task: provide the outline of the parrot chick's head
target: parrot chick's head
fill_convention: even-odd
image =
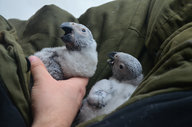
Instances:
[[[85,26],[84,25],[72,22],[65,22],[61,24],[61,28],[65,31],[65,33],[61,38],[64,42],[66,44],[66,48],[69,50],[78,50],[78,51],[82,49],[83,48],[96,48],[96,43],[94,39],[93,38],[91,31]]]
[[[108,55],[110,59],[108,59],[108,63],[109,63],[112,69],[113,75],[113,77],[120,81],[131,80],[137,78],[137,77],[142,75],[142,67],[139,61],[134,57],[129,54],[121,52],[113,52]]]

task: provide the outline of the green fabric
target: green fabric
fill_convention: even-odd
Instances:
[[[51,47],[60,46],[64,44],[60,38],[64,33],[60,27],[61,23],[67,21],[72,21],[77,22],[79,21],[72,16],[72,15],[65,11],[59,8],[54,5],[49,5],[51,6],[45,6],[43,7],[32,16],[29,20],[25,21],[20,21],[16,19],[10,19],[9,22],[13,25],[14,25],[17,31],[19,38],[20,41],[19,42],[26,56],[28,56],[41,49],[45,47]]]
[[[123,38],[116,43],[122,47],[126,49],[124,50],[116,46],[112,47],[112,49],[129,52],[138,58],[141,62],[143,66],[144,70],[144,74],[147,74],[144,80],[136,90],[130,99],[124,104],[116,110],[116,111],[138,100],[155,95],[164,93],[177,91],[192,90],[192,65],[191,61],[192,57],[192,17],[190,13],[192,10],[192,2],[185,0],[170,0],[162,1],[158,0],[144,1],[116,1],[116,5],[117,7],[119,2],[120,10],[130,10],[129,7],[130,6],[133,15],[128,15],[127,18],[124,14],[121,18],[111,16],[110,19],[108,13],[113,11],[108,9],[104,10],[103,14],[103,18],[105,18],[102,23],[98,23],[98,16],[95,17],[96,24],[101,24],[105,21],[107,25],[109,19],[113,24],[108,25],[114,30],[111,26],[116,23],[114,22],[121,23],[123,20],[127,23],[130,19],[134,22],[123,27],[128,29],[128,25],[131,31],[123,31],[127,38],[126,37],[125,41],[129,41],[127,45],[123,45]],[[100,121],[106,116],[104,115],[84,123],[80,124],[79,127],[83,127],[95,122]],[[81,17],[79,18],[91,16],[91,20],[95,16],[88,13],[94,13],[94,9],[90,10]],[[134,30],[136,32],[141,36],[134,37],[130,36]],[[107,8],[104,6],[112,6],[108,4],[97,8],[95,10],[103,10],[100,8]],[[139,40],[135,40],[142,36],[143,38],[139,44]],[[106,25],[104,24],[104,33],[106,33]],[[105,40],[102,43],[103,49],[102,51],[106,50],[103,44]],[[135,43],[138,48],[133,48]],[[103,68],[97,70],[103,72]],[[144,49],[140,50],[140,45]],[[100,63],[105,60],[100,59]],[[152,70],[148,73],[148,69]],[[109,39],[111,35],[112,36],[110,31]],[[91,22],[85,22],[85,24],[89,23]],[[120,33],[117,30],[116,33]],[[141,54],[137,54],[138,51]],[[135,4],[138,2],[140,4]],[[120,12],[117,14],[121,14]]]
[[[0,17],[0,31],[1,29],[0,36],[0,79],[1,81],[7,89],[10,96],[13,102],[19,110],[23,116],[28,126],[31,121],[30,95],[29,91],[30,91],[28,86],[30,78],[30,73],[28,72],[27,63],[25,56],[21,48],[18,44],[16,33],[15,29],[2,17]]]
[[[192,60],[192,41],[188,41],[192,38],[192,2],[188,0],[134,0],[117,0],[100,6],[88,9],[84,14],[77,19],[67,12],[54,5],[45,6],[42,8],[27,21],[23,21],[15,19],[5,20],[2,16],[0,19],[0,60],[4,62],[0,62],[0,78],[8,90],[13,101],[25,119],[26,123],[30,123],[31,119],[30,112],[30,100],[28,84],[29,82],[29,72],[26,71],[27,67],[25,57],[30,55],[39,50],[45,47],[51,47],[60,46],[64,44],[60,38],[64,33],[59,27],[62,22],[69,21],[74,21],[86,25],[92,32],[94,37],[97,42],[97,50],[99,54],[99,61],[96,73],[90,80],[88,87],[87,86],[88,91],[95,82],[101,79],[111,77],[111,72],[109,67],[107,64],[107,53],[114,51],[123,51],[131,54],[140,60],[142,65],[145,76],[144,80],[128,101],[119,108],[121,108],[144,98],[168,92],[190,90],[192,89]],[[81,124],[82,127],[96,121],[102,120],[105,116],[102,116],[86,123]]]

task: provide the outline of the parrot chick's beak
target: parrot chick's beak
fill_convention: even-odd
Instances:
[[[60,25],[62,26],[60,26],[65,32],[65,33],[61,38],[66,45],[67,49],[71,49],[72,50],[75,46],[75,40],[74,35],[73,24],[69,23],[70,22],[66,22]]]
[[[113,66],[114,64],[114,59],[115,61],[114,57],[116,53],[117,52],[112,52],[108,54],[109,59],[107,61],[109,65]]]
[[[61,25],[60,27],[64,30],[65,34],[60,38],[66,43],[73,42],[72,35],[73,34],[73,30],[72,25],[68,22],[66,22],[62,24]]]

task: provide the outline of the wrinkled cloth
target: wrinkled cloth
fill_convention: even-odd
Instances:
[[[78,18],[76,18],[69,13],[54,5],[46,5],[36,12],[31,18],[26,21],[22,21],[17,19],[6,19],[1,16],[0,21],[0,79],[1,83],[8,92],[8,94],[14,105],[21,114],[27,126],[30,126],[32,121],[31,112],[30,88],[29,85],[31,78],[29,64],[25,57],[27,57],[35,52],[40,50],[45,47],[55,47],[65,45],[60,38],[65,32],[59,27],[62,22],[71,21],[86,25],[92,32],[97,44],[97,48],[99,61],[95,75],[90,80],[87,90],[89,91],[92,85],[97,81],[101,79],[110,77],[112,74],[108,65],[107,64],[107,55],[109,52],[116,51],[126,52],[137,58],[142,64],[145,77],[143,81],[133,94],[131,98],[114,112],[119,110],[144,99],[159,95],[173,92],[186,91],[192,90],[192,27],[192,2],[187,0],[168,0],[164,1],[160,0],[116,0],[100,6],[91,8]],[[78,126],[86,126],[97,121],[101,121],[106,116],[102,116],[82,124]]]

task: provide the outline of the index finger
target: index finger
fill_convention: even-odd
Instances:
[[[86,87],[88,83],[89,79],[88,78],[80,77],[74,77],[70,78],[66,80],[62,81],[63,80],[60,80],[61,84],[63,82],[64,84],[68,83],[66,84],[77,84],[82,85]]]

